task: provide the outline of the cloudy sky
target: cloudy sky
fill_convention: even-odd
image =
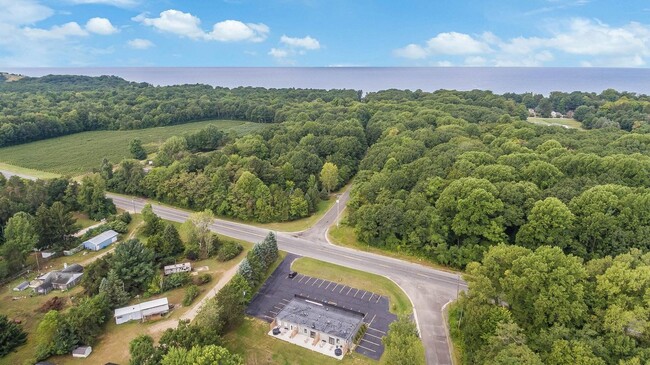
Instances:
[[[11,67],[42,66],[466,66],[524,66],[647,67],[650,63],[650,3],[646,0],[462,0],[454,1],[432,0],[95,0],[0,0],[0,66]]]

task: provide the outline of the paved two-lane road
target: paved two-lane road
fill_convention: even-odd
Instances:
[[[443,318],[442,309],[445,304],[456,298],[459,290],[465,290],[466,286],[456,274],[438,270],[425,266],[375,254],[333,245],[327,240],[327,230],[339,217],[349,197],[347,192],[340,197],[339,207],[336,203],[316,224],[306,231],[293,233],[277,232],[278,244],[281,249],[296,254],[388,277],[397,283],[409,296],[413,303],[426,353],[427,365],[451,365],[448,337]],[[235,238],[251,242],[261,241],[268,233],[268,229],[224,220],[216,219],[210,228],[214,231]],[[183,222],[188,218],[190,212],[184,210],[155,204],[153,204],[154,212],[162,218],[172,221]],[[140,211],[147,201],[143,199],[127,197],[113,194],[108,194],[117,206],[125,210]],[[7,176],[12,174],[6,171],[0,171]]]

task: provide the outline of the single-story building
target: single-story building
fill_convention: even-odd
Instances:
[[[156,315],[161,315],[169,312],[169,305],[167,297],[154,300],[138,304],[131,306],[115,309],[114,316],[117,325],[133,320],[145,320],[149,317]]]
[[[72,355],[73,357],[82,358],[87,358],[92,352],[92,347],[90,346],[81,346],[76,348],[72,351]]]
[[[362,326],[365,314],[324,302],[313,301],[301,296],[296,295],[276,316],[273,325],[290,332],[292,338],[299,334],[312,340],[312,347],[319,343],[332,345],[334,350],[339,349],[344,354],[352,347],[354,338]]]
[[[27,281],[25,281],[21,283],[12,289],[14,290],[12,291],[22,291],[29,287],[29,282]]]
[[[108,230],[84,242],[83,244],[86,249],[94,251],[98,251],[104,248],[117,241],[118,232],[112,230]]]
[[[34,288],[34,291],[38,294],[44,295],[55,289],[64,291],[70,289],[78,284],[81,280],[83,273],[83,267],[78,264],[66,265],[63,270],[57,271],[52,271],[38,277],[29,284],[30,287]]]
[[[168,275],[176,273],[186,272],[190,272],[192,268],[191,263],[187,262],[188,263],[183,263],[179,264],[171,265],[164,266],[164,275]]]

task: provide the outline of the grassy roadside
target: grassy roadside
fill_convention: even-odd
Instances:
[[[397,314],[407,314],[412,312],[412,304],[407,296],[402,289],[389,279],[378,275],[368,273],[321,261],[309,258],[303,257],[296,260],[292,263],[292,270],[296,271],[302,274],[331,281],[337,283],[341,283],[354,288],[359,288],[386,296],[390,299],[390,312]]]
[[[0,162],[0,170],[11,172],[16,174],[20,174],[28,176],[32,176],[38,179],[48,179],[60,177],[61,175],[54,173],[22,167],[5,163]]]

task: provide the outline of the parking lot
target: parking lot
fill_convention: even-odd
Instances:
[[[368,324],[368,330],[356,348],[357,352],[376,360],[380,358],[384,350],[381,340],[388,330],[389,324],[396,320],[396,316],[389,312],[389,298],[362,289],[354,288],[338,283],[303,275],[299,272],[294,278],[287,278],[291,263],[300,256],[289,254],[262,286],[247,308],[247,314],[264,320],[270,323],[284,306],[296,295],[301,295],[305,297],[319,301],[324,301],[347,309],[351,309],[365,314],[364,322]]]

